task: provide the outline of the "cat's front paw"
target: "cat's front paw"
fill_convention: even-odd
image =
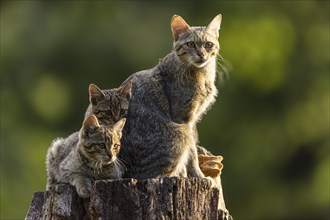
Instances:
[[[89,181],[82,181],[78,184],[76,185],[76,189],[79,196],[80,197],[85,198],[89,198],[91,194],[92,188],[92,181],[88,180]]]

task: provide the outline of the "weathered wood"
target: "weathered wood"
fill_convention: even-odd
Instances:
[[[26,219],[110,219],[120,220],[135,219],[139,220],[156,219],[201,219],[205,220],[210,219],[230,219],[228,213],[218,209],[219,198],[223,198],[219,195],[219,190],[211,187],[211,183],[207,179],[166,177],[166,178],[138,180],[132,179],[114,180],[100,180],[95,182],[90,200],[84,200],[78,197],[76,190],[72,186],[63,184],[57,185],[45,193],[36,193],[28,213]]]
[[[134,215],[134,219],[217,219],[217,214],[218,194],[216,189],[210,187],[210,182],[204,179],[163,178],[161,179],[149,179],[141,181],[99,181],[96,183],[90,205],[90,215],[92,219],[131,219]]]
[[[44,192],[35,192],[32,200],[31,205],[26,216],[25,220],[31,220],[40,219],[42,215],[42,209],[44,202]]]
[[[48,191],[44,195],[44,202],[42,210],[42,219],[52,220],[63,219],[69,219],[82,220],[85,215],[84,200],[78,196],[74,187],[69,185],[59,184],[54,187]]]

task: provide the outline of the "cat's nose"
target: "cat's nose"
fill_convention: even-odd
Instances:
[[[197,51],[197,55],[202,59],[204,59],[206,57],[206,53],[205,49],[201,47],[202,48],[198,48]]]
[[[198,55],[201,59],[205,58],[205,54],[203,52],[199,52]]]
[[[108,158],[111,159],[112,159],[112,152],[109,151],[107,154]]]
[[[202,55],[199,55],[199,60],[200,58],[199,62],[204,62],[208,59],[207,58],[204,54],[200,54]]]
[[[207,58],[206,54],[201,51],[198,53],[197,54],[200,60],[200,62],[204,62],[208,59]]]

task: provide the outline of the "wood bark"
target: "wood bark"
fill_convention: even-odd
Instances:
[[[218,209],[219,199],[223,198],[218,189],[211,187],[211,183],[206,179],[190,178],[164,177],[166,178],[139,180],[132,179],[114,180],[100,180],[95,182],[90,199],[85,199],[79,198],[74,187],[69,185],[63,184],[56,185],[50,190],[44,193],[40,192],[35,193],[30,207],[25,219],[29,220],[42,219],[50,219],[54,220],[59,219],[92,219],[127,220],[131,219],[144,220],[149,219],[153,220],[164,219],[201,219],[205,220],[212,219],[224,219],[228,220],[232,218],[225,210]]]

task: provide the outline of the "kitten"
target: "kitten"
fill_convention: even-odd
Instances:
[[[119,157],[125,159],[130,167],[124,176],[141,179],[165,176],[204,177],[198,165],[197,151],[195,133],[196,124],[215,101],[217,90],[215,86],[216,72],[216,60],[219,49],[218,34],[221,21],[221,15],[216,16],[207,27],[190,27],[180,16],[174,15],[171,22],[171,28],[174,40],[172,52],[159,61],[158,65],[151,69],[138,72],[129,77],[124,83],[130,80],[133,84],[132,93],[127,118],[127,122],[123,131],[122,148]]]
[[[47,189],[49,189],[52,185],[60,183],[68,183],[76,187],[79,196],[83,198],[88,198],[90,195],[92,187],[92,182],[97,179],[114,178],[121,178],[123,172],[123,168],[117,156],[120,149],[120,141],[122,134],[122,130],[126,120],[124,117],[111,127],[104,126],[100,125],[96,117],[92,115],[84,120],[82,127],[79,132],[75,132],[65,139],[61,138],[55,140],[48,150],[46,159],[47,175]]]
[[[96,116],[100,124],[105,125],[111,126],[115,123],[121,119],[126,117],[128,109],[129,101],[131,96],[131,92],[132,84],[130,80],[118,88],[107,90],[103,90],[99,89],[96,85],[92,84],[89,85],[89,94],[90,104],[85,114],[85,118],[92,114]]]

